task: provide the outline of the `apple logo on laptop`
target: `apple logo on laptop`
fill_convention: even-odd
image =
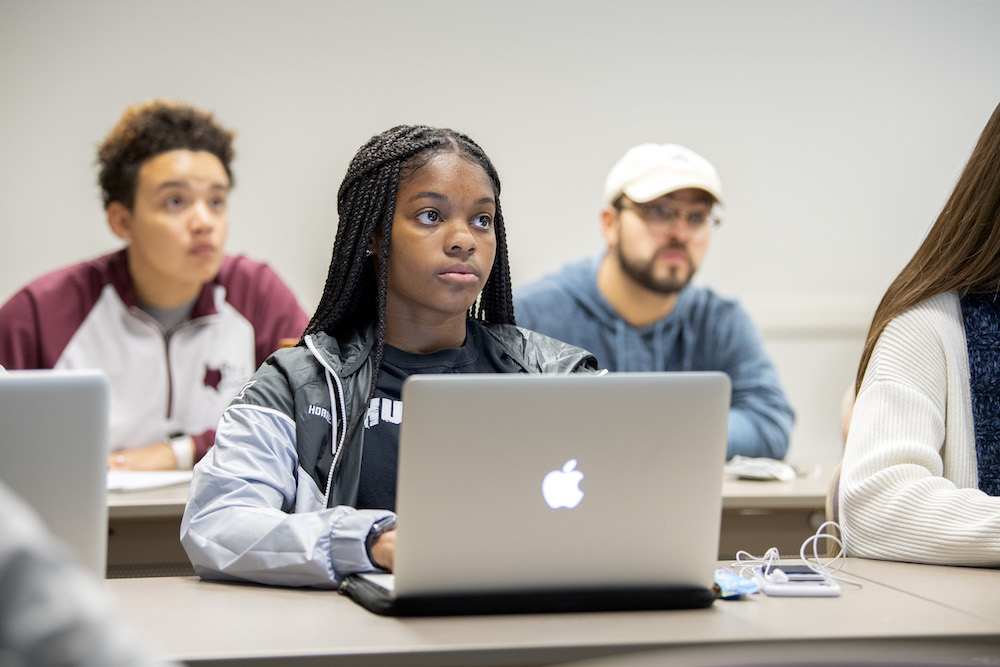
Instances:
[[[542,493],[545,501],[552,509],[563,508],[573,509],[582,501],[584,494],[578,486],[585,475],[575,468],[577,464],[577,459],[571,459],[564,464],[561,470],[553,470],[546,475],[542,484]]]

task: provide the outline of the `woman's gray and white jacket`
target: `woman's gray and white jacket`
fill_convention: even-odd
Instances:
[[[386,510],[356,510],[363,439],[362,416],[367,409],[373,362],[374,332],[370,329],[339,340],[322,333],[305,336],[305,345],[281,350],[270,356],[225,410],[217,429],[216,444],[196,467],[181,527],[181,541],[199,577],[244,580],[276,585],[336,588],[347,574],[379,570],[369,559],[366,541],[373,524],[393,514]],[[525,373],[597,372],[597,360],[584,350],[516,326],[471,322],[483,327],[488,343]]]

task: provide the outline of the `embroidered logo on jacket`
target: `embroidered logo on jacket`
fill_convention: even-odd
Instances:
[[[204,386],[211,387],[217,391],[218,391],[220,383],[222,379],[222,373],[221,369],[211,368],[206,365],[203,381]]]
[[[319,416],[332,425],[332,416],[329,410],[321,406],[312,404],[307,407],[307,414]]]

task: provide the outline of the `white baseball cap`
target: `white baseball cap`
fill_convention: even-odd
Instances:
[[[722,204],[721,182],[715,169],[706,159],[681,145],[645,143],[631,148],[612,167],[606,179],[604,191],[605,202],[610,205],[623,194],[638,203],[647,202],[674,191],[687,188],[696,188],[706,191]]]

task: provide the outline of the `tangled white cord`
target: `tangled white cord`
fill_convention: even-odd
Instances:
[[[815,533],[804,541],[800,548],[800,558],[813,570],[831,576],[842,568],[845,560],[843,543],[837,534],[824,532],[828,527],[836,529],[838,534],[840,530],[840,525],[833,521],[827,521],[820,525]],[[821,539],[831,540],[838,547],[835,555],[826,562],[820,557],[818,545]],[[812,556],[807,556],[807,548],[812,545]]]
[[[843,566],[845,561],[843,542],[835,532],[824,532],[830,527],[840,533],[840,525],[833,521],[827,521],[819,526],[814,534],[802,543],[799,553],[801,559],[811,569],[838,581],[861,587],[860,583],[834,576]],[[772,569],[780,569],[780,555],[777,547],[771,547],[759,558],[744,550],[739,550],[736,555],[736,559],[729,567],[742,577],[752,578],[755,572],[761,572],[765,578],[771,576]],[[836,553],[826,561],[820,556],[819,543],[824,539],[832,541],[837,547]],[[806,552],[811,545],[811,556]]]
[[[757,557],[744,550],[739,550],[736,555],[736,559],[730,566],[731,569],[742,577],[752,578],[755,572],[760,571],[768,574],[772,568],[780,562],[779,550],[775,547],[770,547],[762,557]]]

